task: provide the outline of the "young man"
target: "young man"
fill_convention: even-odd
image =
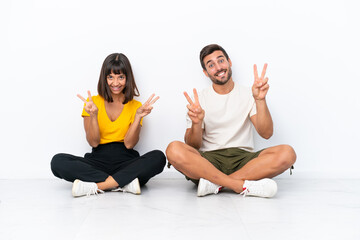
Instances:
[[[185,143],[174,141],[168,145],[166,152],[169,163],[189,179],[198,184],[197,196],[204,196],[210,194],[217,194],[222,187],[231,188],[234,192],[248,195],[262,197],[273,197],[277,191],[277,183],[271,179],[293,166],[296,159],[296,155],[292,147],[287,145],[274,146],[257,152],[253,152],[254,145],[253,143],[252,124],[261,137],[268,139],[273,135],[273,122],[265,98],[269,88],[268,79],[265,75],[267,64],[264,65],[261,76],[258,76],[257,68],[254,64],[254,82],[252,89],[241,86],[233,81],[231,68],[232,63],[225,50],[219,45],[214,44],[204,47],[200,53],[200,61],[205,75],[211,79],[213,85],[204,90],[198,95],[196,89],[193,90],[194,96],[194,102],[185,91],[184,94],[188,102],[187,127],[185,135]]]

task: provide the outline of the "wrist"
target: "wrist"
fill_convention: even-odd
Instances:
[[[201,128],[202,126],[202,124],[203,120],[198,121],[200,122],[192,122],[192,128]]]
[[[255,102],[258,103],[266,102],[265,97],[263,98],[258,98],[254,97]]]
[[[97,118],[98,114],[97,112],[93,113],[90,113],[90,115],[89,113],[90,117],[95,118]]]
[[[140,123],[140,122],[142,118],[142,116],[140,116],[137,112],[135,115],[134,122],[136,122]]]

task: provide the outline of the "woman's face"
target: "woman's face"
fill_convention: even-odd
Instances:
[[[126,81],[126,75],[122,73],[118,74],[114,74],[112,71],[107,77],[107,82],[110,88],[113,95],[117,95],[121,93],[125,87]]]

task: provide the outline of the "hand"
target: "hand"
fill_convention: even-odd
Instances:
[[[153,108],[152,106],[159,98],[159,96],[153,99],[153,98],[155,95],[156,94],[152,94],[148,100],[140,107],[137,109],[136,113],[140,118],[144,117],[150,113]]]
[[[266,71],[267,67],[267,65],[265,62],[262,72],[261,77],[259,78],[256,64],[254,64],[254,79],[255,77],[254,83],[252,87],[252,91],[254,99],[257,100],[264,100],[269,88],[268,79],[268,77],[264,78],[265,76]]]
[[[198,95],[196,89],[194,88],[193,90],[195,102],[193,102],[187,93],[188,92],[184,92],[184,94],[186,98],[189,103],[187,106],[188,110],[188,115],[194,124],[197,124],[202,122],[204,118],[205,114],[205,112],[201,107],[199,101]]]
[[[97,116],[98,110],[97,106],[94,103],[92,99],[92,97],[90,91],[88,91],[88,95],[89,101],[88,101],[83,97],[79,94],[76,95],[85,103],[85,107],[84,108],[87,113],[91,115],[89,116]]]

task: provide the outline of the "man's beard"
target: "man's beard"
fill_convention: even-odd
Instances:
[[[214,84],[220,85],[224,85],[231,79],[232,75],[232,71],[230,67],[229,67],[227,71],[228,76],[226,80],[225,81],[221,81],[215,78],[217,77],[214,76],[210,76],[209,74],[209,77]],[[224,71],[224,69],[221,70],[217,73],[215,75],[219,73],[220,72]]]

